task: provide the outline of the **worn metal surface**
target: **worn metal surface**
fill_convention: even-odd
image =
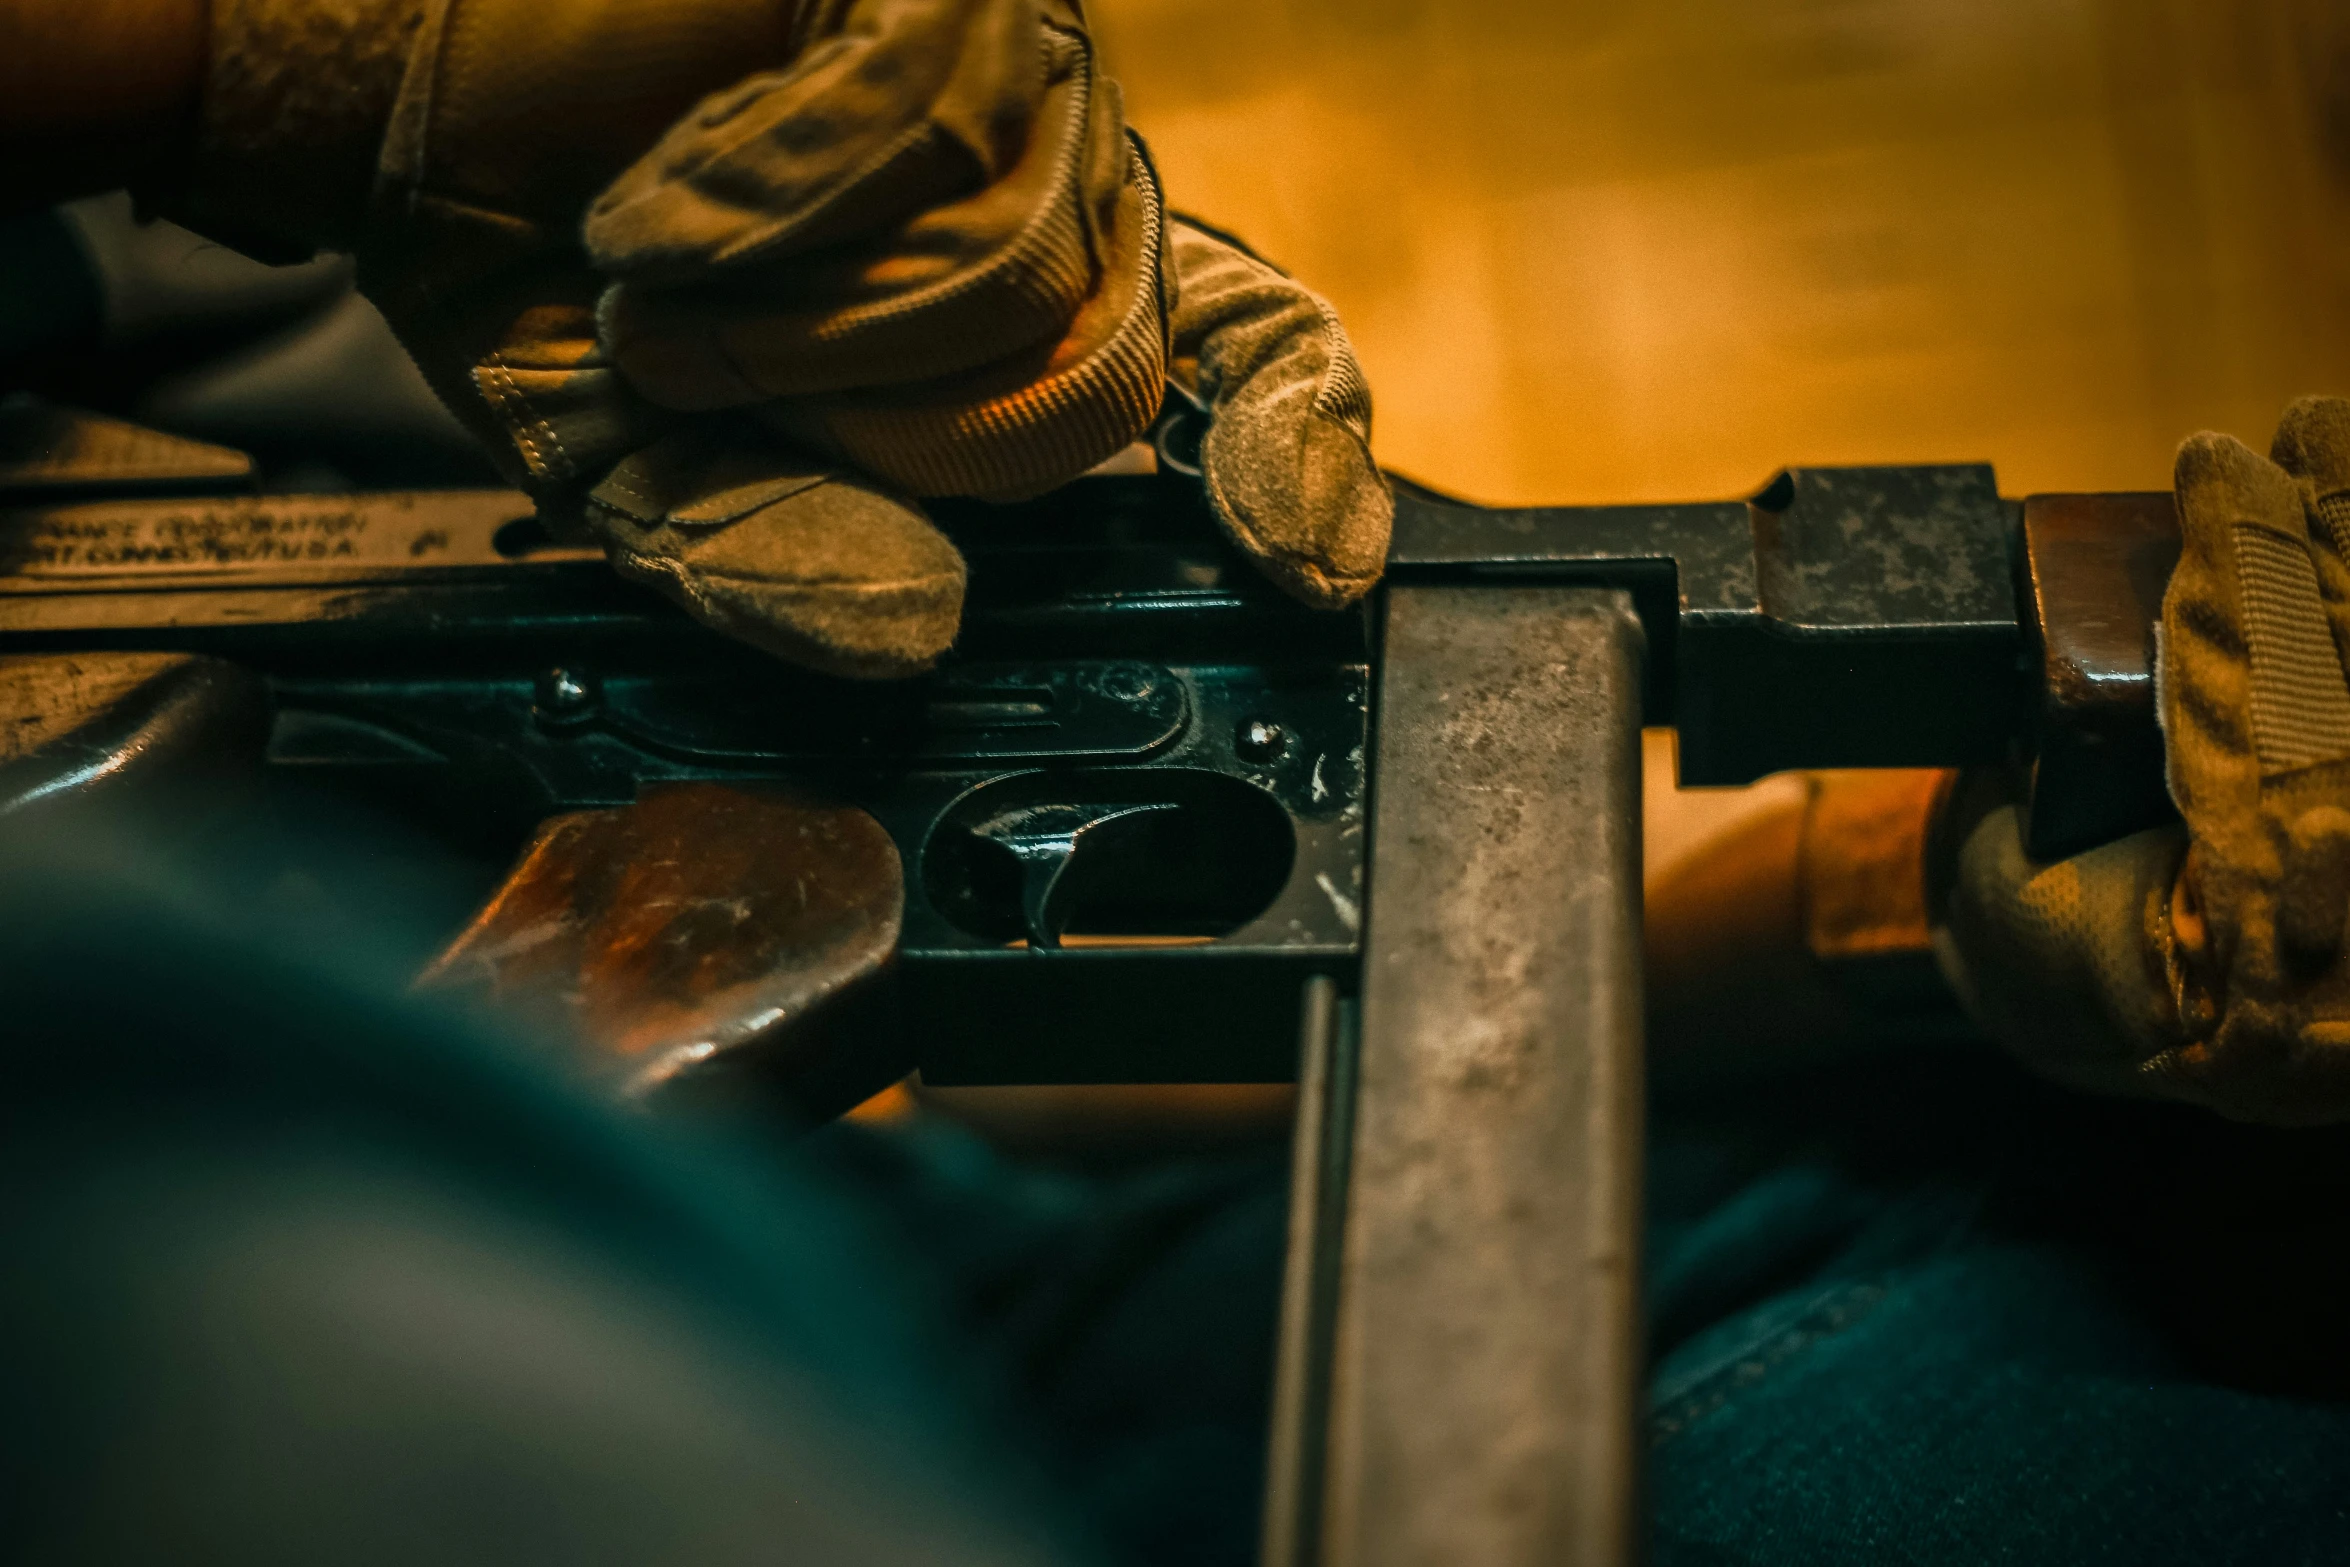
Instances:
[[[931,1082],[1263,1081],[1294,1071],[1290,1000],[1312,974],[1350,975],[1359,960],[1371,655],[1364,613],[1315,614],[1284,598],[1222,539],[1193,479],[1087,479],[1018,507],[936,506],[971,564],[971,585],[957,653],[928,678],[877,685],[812,677],[717,636],[545,531],[522,495],[495,491],[264,497],[120,494],[0,508],[0,654],[123,651],[218,658],[259,676],[275,709],[269,773],[503,853],[553,813],[620,806],[667,782],[800,783],[867,810],[890,832],[909,875],[903,947],[907,1015]],[[1737,779],[1782,766],[1949,764],[2003,758],[2031,715],[2005,553],[2011,513],[1983,468],[1796,470],[1754,501],[1699,506],[1488,510],[1402,493],[1390,579],[1398,585],[1579,583],[1626,589],[1649,632],[1648,714],[1681,727],[1687,781]],[[1102,822],[1059,841],[1022,827]]]
[[[2167,584],[2180,552],[2180,534],[2174,497],[2165,491],[2140,494],[2035,496],[2023,503],[2022,553],[2032,647],[2037,661],[2038,710],[2034,716],[2028,847],[2039,860],[2059,859],[2175,817],[2165,779],[2155,695],[2155,630]]]
[[[553,1039],[580,1044],[587,1069],[632,1095],[646,1095],[690,1073],[753,1068],[800,1102],[872,1092],[910,1069],[881,1037],[847,1042],[818,1027],[827,1013],[879,978],[896,954],[904,895],[903,871],[889,834],[865,812],[706,783],[657,788],[627,808],[566,814],[547,821],[506,882],[419,983],[474,992]],[[829,1060],[826,1050],[855,1049],[872,1060]]]
[[[1534,580],[1603,584],[1628,590],[1649,634],[1648,720],[1678,727],[1684,783],[1738,783],[1791,767],[1944,765],[2002,759],[2021,713],[2020,635],[2008,556],[2015,509],[2001,499],[1986,465],[1787,469],[1750,502],[1612,507],[1489,509],[1457,506],[1418,492],[1400,495],[1391,570],[1399,579]]]
[[[1357,1038],[1353,1005],[1342,1000],[1335,981],[1319,976],[1304,987],[1297,1106],[1293,1134],[1290,1200],[1260,1556],[1263,1567],[1311,1567],[1320,1560],[1326,1483],[1329,1397],[1356,1094]]]
[[[1335,1567],[1530,1567],[1627,1561],[1635,1532],[1641,994],[1638,821],[1641,630],[1624,593],[1603,590],[1397,586],[1388,597],[1374,826],[1377,868],[1366,936],[1356,1125],[1330,1412],[1325,1561]]]

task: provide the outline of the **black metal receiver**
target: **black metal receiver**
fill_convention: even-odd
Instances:
[[[2035,843],[2079,848],[2161,814],[2147,649],[2170,548],[2167,496],[2004,502],[1987,466],[1788,470],[1750,501],[1676,506],[1481,509],[1401,483],[1388,584],[1360,610],[1317,614],[1281,598],[1227,545],[1175,452],[1156,478],[1086,478],[1032,504],[936,508],[972,567],[964,635],[938,672],[891,686],[820,679],[721,639],[542,530],[525,498],[504,491],[269,497],[240,493],[236,454],[81,435],[45,412],[0,467],[0,693],[14,738],[0,761],[0,810],[139,768],[244,750],[264,774],[351,793],[509,855],[551,814],[624,806],[664,784],[785,785],[867,813],[893,841],[905,884],[894,966],[908,1034],[930,1082],[1303,1080],[1293,1237],[1267,1517],[1268,1562],[1624,1560],[1633,1538],[1639,1083],[1638,726],[1675,724],[1688,782],[1740,782],[1783,768],[2038,762]]]
[[[1279,597],[1224,542],[1187,478],[1089,478],[1024,507],[940,507],[972,567],[967,625],[953,659],[931,677],[888,686],[811,677],[703,631],[652,595],[618,581],[593,551],[557,547],[508,491],[303,496],[107,496],[103,469],[82,479],[101,495],[18,506],[0,517],[0,652],[167,651],[221,659],[265,678],[272,715],[267,763],[406,812],[515,841],[553,812],[629,802],[646,784],[699,779],[785,779],[863,806],[890,828],[910,873],[902,963],[933,1081],[1260,1080],[1294,1073],[1290,1002],[1308,974],[1344,975],[1360,952],[1373,631],[1366,613],[1312,614]],[[2020,508],[1999,499],[1987,467],[1790,469],[1749,503],[1488,510],[1401,486],[1390,576],[1397,582],[1551,582],[1627,589],[1647,635],[1646,721],[1678,725],[1685,782],[1742,782],[1785,767],[1955,764],[2005,761],[2031,729],[2029,647],[2011,565]],[[1093,1024],[1119,1018],[1115,1051]]]
[[[692,780],[779,781],[868,810],[896,839],[908,879],[899,966],[909,1023],[932,1081],[1271,1080],[1294,1074],[1297,989],[1310,974],[1346,972],[1359,952],[1370,689],[1365,616],[1302,612],[1249,572],[1184,485],[1101,478],[1015,511],[943,507],[972,564],[968,620],[955,657],[931,677],[885,685],[814,677],[705,631],[653,595],[618,580],[598,553],[554,546],[521,496],[502,492],[89,500],[17,510],[0,519],[0,653],[123,651],[195,654],[258,674],[268,686],[267,766],[479,841],[503,835],[509,851],[553,813],[629,803],[647,786]]]

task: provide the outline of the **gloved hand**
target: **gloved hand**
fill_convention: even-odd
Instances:
[[[357,252],[360,278],[441,394],[493,446],[551,519],[597,537],[623,572],[659,586],[707,623],[804,663],[847,674],[906,674],[927,666],[953,640],[964,565],[910,499],[927,494],[1021,495],[1069,479],[1135,438],[1157,413],[1177,289],[1156,182],[1069,0],[215,0],[213,61],[199,145],[162,207],[231,241],[260,233]],[[1257,500],[1221,507],[1244,542],[1264,540],[1284,580],[1330,603],[1368,586],[1356,551],[1299,569],[1319,541],[1384,531],[1385,492],[1365,524],[1359,483],[1336,491],[1349,513],[1302,528]],[[1280,352],[1251,360],[1250,386],[1353,362],[1331,330],[1274,332]],[[1295,450],[1300,480],[1322,471],[1319,411],[1258,395]],[[1337,411],[1363,434],[1367,400]]]
[[[1273,266],[1221,236],[1180,218],[1173,224],[1173,254],[1180,290],[1173,321],[1172,373],[1210,412],[1199,461],[1211,504],[1228,534],[1271,578],[1307,604],[1334,609],[1368,592],[1385,568],[1394,501],[1369,452],[1371,405],[1368,386],[1332,307]]]
[[[2046,866],[2027,859],[2012,806],[1990,811],[1963,836],[1949,908],[1945,964],[1987,1027],[2043,1070],[2085,1086],[2195,1100],[2238,1118],[2306,1124],[2350,1117],[2350,967],[2343,941],[2350,904],[2350,472],[2350,401],[2332,397],[2298,402],[2285,416],[2268,461],[2227,436],[2197,435],[2180,450],[2176,484],[2184,550],[2165,597],[2158,644],[2158,686],[2172,794],[2185,821]]]

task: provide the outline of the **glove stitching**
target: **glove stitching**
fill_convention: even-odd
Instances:
[[[666,511],[653,498],[631,481],[623,477],[620,469],[616,469],[597,487],[598,495],[607,490],[615,492],[629,500],[636,502],[648,512],[661,513]]]
[[[514,439],[521,445],[526,461],[535,475],[546,477],[546,467],[537,444],[527,428],[515,426],[509,417],[508,424]],[[493,360],[481,366],[481,378],[484,383],[487,399],[502,417],[507,416],[506,393],[496,384],[500,368]]]
[[[515,436],[523,445],[533,468],[545,479],[559,482],[577,477],[577,469],[553,424],[535,408],[502,356],[493,354],[484,363],[484,370],[503,391],[497,400],[501,412],[513,423]],[[534,428],[554,450],[556,462],[547,462],[531,432]]]

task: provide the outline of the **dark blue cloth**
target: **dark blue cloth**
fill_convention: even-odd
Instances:
[[[1654,1136],[1650,1277],[1656,1353],[1651,1388],[1651,1490],[1657,1563],[2020,1562],[2350,1562],[2349,1339],[2341,1313],[2350,1243],[2350,1145],[2341,1134],[2241,1128],[2177,1107],[2092,1101],[2032,1082],[1993,1056],[1971,1055],[1854,1067],[1722,1107],[1662,1107]]]
[[[2193,1110],[2090,1100],[2040,1084],[1989,1052],[1948,1052],[1834,1067],[1798,1080],[1654,1108],[1649,1179],[1650,1469],[1654,1560],[1660,1563],[1976,1562],[2186,1564],[2350,1561],[2350,1312],[2350,1138],[2234,1126]],[[1008,1166],[957,1131],[837,1132],[966,1304],[966,1326],[1016,1364],[1073,1493],[1126,1560],[1151,1563],[1252,1561],[1280,1231],[1278,1149],[1094,1177]]]
[[[1285,1150],[1273,1145],[1098,1171],[1008,1161],[956,1127],[837,1128],[794,1144],[756,1143],[613,1112],[460,1021],[426,1011],[256,912],[268,900],[216,879],[176,880],[121,855],[63,876],[14,864],[0,881],[0,987],[9,1007],[0,1098],[0,1385],[12,1538],[79,1558],[645,1560],[690,1547],[697,1559],[916,1560],[953,1538],[964,1560],[1244,1563],[1253,1559],[1284,1212]],[[1654,1111],[1649,1186],[1653,1559],[1662,1564],[2350,1562],[2350,1137],[2238,1127],[2181,1108],[2096,1102],[2037,1084],[1985,1051],[1882,1059]]]
[[[1255,1561],[1287,1202],[1287,1146],[1263,1145],[1103,1172],[1008,1162],[960,1127],[933,1121],[895,1129],[831,1128],[812,1141],[809,1154],[879,1196],[900,1225],[907,1256],[922,1259],[976,1354],[1005,1384],[1045,1443],[1066,1494],[1120,1560],[1152,1567]]]
[[[53,820],[0,855],[0,1523],[10,1560],[548,1564],[778,1561],[860,1567],[952,1561],[1031,1567],[1099,1560],[1018,1406],[988,1380],[891,1217],[824,1162],[726,1128],[658,1124],[571,1084],[541,1055],[406,995],[378,961],[400,943],[352,943],[314,917],[288,919],[263,868],[246,859],[175,865],[171,843],[75,833]]]

